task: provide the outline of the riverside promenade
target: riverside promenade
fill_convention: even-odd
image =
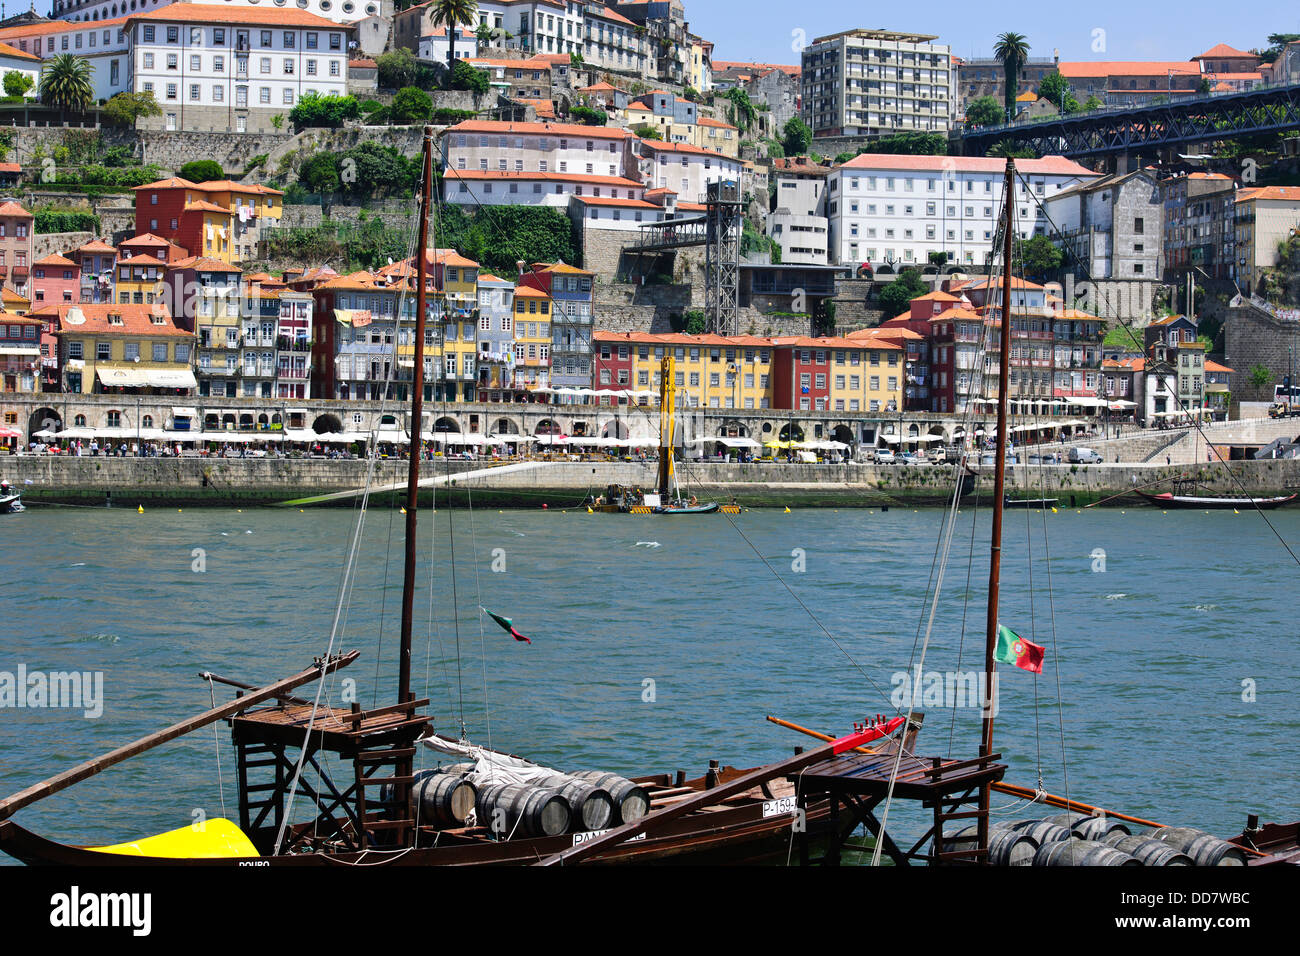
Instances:
[[[367,461],[309,458],[133,458],[17,456],[0,458],[0,477],[18,487],[28,505],[233,507],[282,505],[295,500],[359,490],[367,483]],[[953,465],[903,465],[689,462],[678,465],[678,480],[684,492],[706,500],[735,501],[745,507],[864,507],[942,505],[953,494]],[[609,483],[652,489],[656,470],[654,461],[539,461],[527,463],[435,459],[421,463],[426,493],[443,502],[489,507],[580,507],[588,495],[600,495]],[[1201,479],[1204,493],[1271,495],[1300,491],[1300,459],[1165,465],[1162,455],[1159,463],[1025,464],[1008,467],[1007,494],[1017,498],[1058,498],[1062,507],[1075,507],[1183,475]],[[405,460],[375,461],[370,487],[401,486],[406,478]],[[992,468],[984,467],[975,478],[974,490],[986,501],[993,488]],[[355,498],[343,494],[321,505],[351,507]],[[1116,506],[1140,504],[1136,495],[1126,495]],[[393,499],[399,493],[387,492],[378,499]]]

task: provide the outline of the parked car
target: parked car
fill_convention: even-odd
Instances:
[[[1103,460],[1102,456],[1094,449],[1086,447],[1072,447],[1068,453],[1068,462],[1075,464],[1101,463]]]
[[[875,464],[890,465],[897,463],[897,458],[895,454],[892,450],[884,449],[878,450],[875,454]]]

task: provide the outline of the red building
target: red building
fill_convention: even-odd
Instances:
[[[0,204],[0,280],[24,297],[29,297],[29,282],[32,263],[33,240],[32,236],[34,216],[17,202],[7,201]]]
[[[51,254],[34,263],[32,269],[32,301],[34,309],[39,309],[45,305],[76,304],[80,302],[80,289],[79,266],[75,261],[58,254]]]

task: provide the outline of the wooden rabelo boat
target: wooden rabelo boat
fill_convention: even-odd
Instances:
[[[1138,494],[1152,504],[1163,508],[1207,510],[1251,510],[1255,509],[1268,510],[1275,509],[1296,500],[1297,494],[1263,497],[1251,497],[1211,496],[1178,494],[1170,492],[1154,493],[1138,491]]]

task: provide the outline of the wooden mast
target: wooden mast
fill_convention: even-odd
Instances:
[[[1000,318],[1000,344],[994,494],[987,610],[984,685],[986,708],[983,714],[980,757],[993,753],[993,701],[995,674],[994,652],[997,640],[1002,534],[1004,503],[1011,327],[1012,204],[1014,196],[1015,165],[1013,158],[1007,158],[1004,187],[1002,295]],[[987,783],[981,786],[978,825],[978,846],[987,851],[991,787]]]
[[[417,263],[416,313],[410,426],[411,432],[406,501],[405,542],[405,558],[400,639],[398,704],[411,700],[411,655],[417,548],[417,511],[420,457],[422,450],[422,428],[424,335],[426,322],[427,244],[432,172],[432,128],[425,126],[423,138],[423,168],[422,191],[418,207],[419,223],[416,255]]]
[[[675,365],[672,355],[667,353],[661,362],[661,374],[660,407],[661,411],[658,480],[658,488],[661,506],[667,504],[671,496],[673,477],[673,464],[672,451],[674,440],[675,411],[674,406],[675,389],[674,384]]]

